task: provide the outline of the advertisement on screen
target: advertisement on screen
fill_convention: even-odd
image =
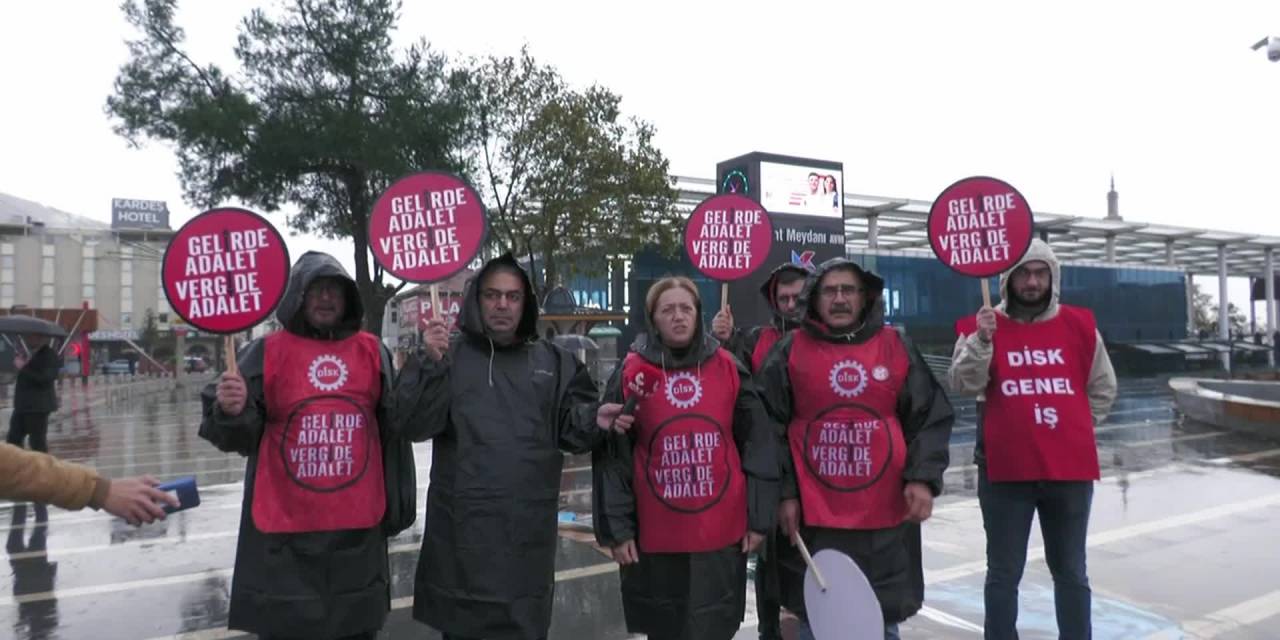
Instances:
[[[840,170],[770,162],[761,162],[759,166],[759,182],[760,200],[765,209],[773,213],[820,216],[843,219],[843,176]]]

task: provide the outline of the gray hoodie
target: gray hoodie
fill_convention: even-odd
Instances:
[[[982,400],[990,379],[990,368],[993,351],[992,345],[981,341],[976,333],[958,337],[949,374],[951,389],[957,393],[974,394]],[[1015,267],[1000,275],[1000,293],[1002,300],[995,308],[996,312],[1008,317],[1007,306],[1010,295],[1008,291],[1010,275],[1018,267],[1031,261],[1043,261],[1050,267],[1052,277],[1049,303],[1044,311],[1031,320],[1032,324],[1054,319],[1058,315],[1061,286],[1061,264],[1048,244],[1037,238],[1033,240],[1027,252]],[[1116,377],[1102,337],[1099,332],[1087,387],[1087,394],[1095,427],[1104,421],[1116,397],[1117,391]]]

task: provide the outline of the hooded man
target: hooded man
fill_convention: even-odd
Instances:
[[[618,418],[622,405],[596,406],[597,390],[583,364],[567,351],[537,337],[538,305],[530,280],[509,253],[486,263],[467,287],[459,320],[461,335],[450,343],[443,321],[433,321],[426,330],[424,352],[410,357],[398,380],[397,397],[404,416],[403,432],[416,441],[434,438],[424,537],[415,581],[414,618],[442,631],[446,639],[489,638],[532,640],[545,638],[550,627],[558,530],[557,518],[564,450],[585,454],[597,444],[615,418],[629,425],[630,417]]]
[[[985,585],[985,637],[991,639],[1016,638],[1017,594],[1025,563],[1032,516],[1039,511],[1047,563],[1053,575],[1057,621],[1061,638],[1091,638],[1091,595],[1086,568],[1086,538],[1094,481],[1100,477],[1094,429],[1104,420],[1117,394],[1116,377],[1091,311],[1059,303],[1062,267],[1048,244],[1036,238],[1018,264],[999,278],[1002,303],[956,323],[958,338],[950,371],[951,384],[956,392],[981,396],[975,460],[979,468],[979,497],[987,538],[987,575]]]
[[[949,462],[949,439],[954,415],[948,400],[919,353],[903,334],[884,325],[883,280],[849,260],[839,257],[825,262],[806,280],[804,328],[790,333],[772,350],[759,375],[768,410],[779,423],[786,424],[791,455],[783,476],[779,523],[786,537],[802,536],[813,553],[831,547],[851,557],[867,577],[881,605],[887,638],[897,638],[897,624],[917,612],[922,605],[917,526],[931,515],[933,498],[942,492],[943,474]],[[803,596],[804,566],[788,566],[784,559],[781,574],[783,605],[807,621]],[[813,638],[805,621],[799,638]]]
[[[772,317],[771,323],[744,331],[735,327],[731,309],[721,309],[713,319],[713,335],[733,354],[753,372],[758,373],[771,349],[787,332],[800,326],[804,312],[801,299],[809,269],[788,262],[777,266],[760,286],[760,293],[768,304]],[[754,578],[760,640],[781,640],[781,633],[776,567],[780,554],[787,555],[792,549],[779,547],[771,530],[766,546],[757,557],[756,569]]]
[[[770,324],[745,330],[735,327],[731,308],[721,309],[712,320],[712,334],[733,354],[750,367],[752,372],[758,372],[771,348],[789,331],[800,326],[803,314],[801,299],[808,270],[792,263],[784,263],[775,268],[759,289],[769,307],[772,317]]]
[[[284,328],[248,344],[238,362],[239,374],[224,373],[216,388],[211,384],[203,393],[205,412],[199,434],[221,450],[248,456],[228,627],[268,638],[374,638],[389,610],[389,571],[384,517],[394,513],[397,488],[386,484],[384,452],[391,449],[391,355],[376,337],[360,329],[364,310],[355,284],[335,258],[323,253],[307,252],[296,261],[275,316]]]

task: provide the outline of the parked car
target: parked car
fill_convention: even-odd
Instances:
[[[130,367],[128,359],[117,359],[103,364],[100,368],[103,375],[118,374],[126,374],[130,373]]]
[[[198,373],[206,371],[209,367],[203,358],[196,356],[189,356],[184,358],[185,368],[188,373]]]

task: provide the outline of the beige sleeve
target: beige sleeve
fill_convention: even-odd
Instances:
[[[1088,382],[1087,391],[1090,408],[1095,426],[1101,425],[1108,415],[1116,398],[1118,390],[1117,379],[1105,345],[1102,337],[1099,332],[1096,338],[1096,347]]]
[[[94,495],[98,482],[98,473],[85,467],[61,461],[44,453],[28,451],[9,444],[0,444],[0,498],[48,503],[67,509],[76,510],[84,508]]]
[[[988,386],[993,348],[992,344],[981,342],[976,332],[967,336],[961,336],[956,343],[949,372],[949,380],[952,391],[963,394],[982,395]]]

